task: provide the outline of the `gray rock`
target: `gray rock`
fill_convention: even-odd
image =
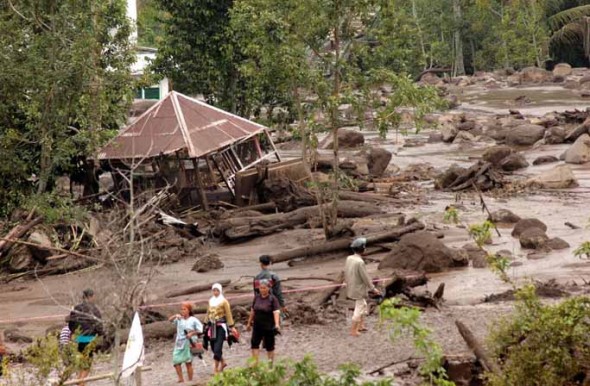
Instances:
[[[548,240],[548,236],[546,235],[545,230],[536,227],[532,227],[525,230],[520,234],[519,239],[520,244],[522,248],[531,249],[542,249],[545,247]]]
[[[442,136],[443,141],[449,143],[453,141],[457,135],[458,134],[458,130],[453,126],[447,125],[445,125],[441,127],[440,132]]]
[[[526,185],[539,188],[550,189],[564,189],[578,186],[578,183],[569,165],[559,165],[537,176],[531,178],[526,181]]]
[[[554,126],[556,127],[551,127],[547,129],[544,135],[544,139],[546,144],[560,144],[564,142],[565,141],[566,131],[562,127]]]
[[[505,140],[508,145],[519,146],[528,146],[532,145],[536,142],[544,137],[545,127],[539,125],[529,124],[522,124],[508,131],[507,132]]]
[[[475,140],[475,136],[471,133],[467,131],[459,131],[454,140],[453,139],[453,144],[468,142],[472,142]]]
[[[526,160],[524,156],[520,154],[511,154],[505,158],[500,162],[500,166],[503,170],[508,171],[513,171],[525,168],[529,166],[529,164]]]
[[[572,66],[567,63],[558,63],[554,68],[552,72],[554,76],[557,76],[564,77],[572,74]]]
[[[522,219],[519,216],[515,214],[511,211],[506,209],[499,209],[499,210],[492,212],[488,219],[489,220],[495,223],[516,223]]]
[[[469,260],[474,268],[485,268],[488,266],[487,259],[487,255],[486,251],[482,249],[474,243],[470,243],[462,246],[462,249],[465,250],[468,256]]]
[[[560,160],[556,157],[547,155],[549,156],[540,156],[536,158],[533,162],[533,165],[539,165],[543,164],[550,163],[558,162]]]
[[[578,138],[570,148],[566,151],[565,156],[565,163],[580,164],[590,161],[590,135],[584,134]]]
[[[536,67],[525,67],[521,72],[521,78],[522,82],[538,83],[542,83],[551,80],[553,74],[543,69]]]
[[[517,222],[511,234],[514,237],[518,237],[526,230],[532,228],[539,228],[545,232],[547,230],[547,226],[539,220],[534,218],[525,218]]]
[[[570,248],[570,244],[561,238],[556,237],[547,241],[546,245],[550,248],[554,250],[558,250]]]
[[[494,146],[486,149],[482,156],[483,159],[487,162],[489,162],[495,166],[499,166],[501,161],[513,153],[513,149],[508,146],[504,145],[497,145],[499,146]]]
[[[373,176],[378,177],[382,176],[389,164],[392,158],[392,153],[384,149],[380,148],[376,148],[372,147],[369,151],[368,156],[368,162],[369,174]]]
[[[435,180],[435,189],[444,189],[451,185],[457,178],[459,176],[463,174],[466,170],[466,169],[456,164],[452,164],[449,168],[438,176]]]

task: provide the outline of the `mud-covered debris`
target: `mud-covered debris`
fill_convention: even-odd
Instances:
[[[445,190],[458,191],[473,189],[474,184],[480,191],[486,191],[495,188],[501,188],[503,185],[503,176],[488,162],[480,161],[463,171],[459,171],[451,166],[453,173],[458,172],[457,176],[453,181],[449,183],[451,175],[445,172],[438,178],[437,188]]]
[[[546,156],[540,156],[536,158],[533,162],[533,165],[542,165],[542,164],[558,162],[559,160],[557,157],[548,155]]]
[[[567,290],[564,286],[557,283],[554,278],[545,282],[536,281],[534,284],[535,288],[536,295],[540,297],[551,298],[558,298],[571,296]],[[511,289],[501,293],[488,295],[484,297],[484,302],[489,303],[504,301],[511,301],[515,300],[515,291]]]
[[[192,270],[200,273],[207,272],[212,270],[219,269],[224,267],[224,265],[219,258],[217,254],[212,253],[210,254],[208,253],[198,257],[197,258],[192,268]]]

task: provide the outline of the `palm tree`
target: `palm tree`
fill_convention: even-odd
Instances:
[[[583,5],[562,11],[554,15],[549,18],[549,23],[553,31],[550,42],[554,44],[567,44],[569,45],[582,43],[585,58],[590,60],[590,5]]]

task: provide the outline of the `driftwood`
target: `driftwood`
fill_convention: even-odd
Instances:
[[[215,282],[212,283],[202,284],[183,289],[168,292],[165,296],[169,298],[192,294],[205,291],[210,290]],[[231,280],[227,279],[218,282],[223,286],[230,285]]]
[[[497,374],[499,371],[497,366],[488,356],[484,348],[465,324],[458,320],[455,320],[455,323],[462,337],[487,372],[493,372]]]
[[[14,245],[15,241],[13,240],[17,240],[24,236],[25,234],[35,226],[40,224],[44,221],[42,217],[37,217],[29,221],[23,225],[20,224],[14,227],[0,242],[0,257],[6,255],[10,248]]]
[[[384,297],[391,297],[400,294],[404,293],[407,289],[424,285],[428,282],[428,278],[426,276],[424,272],[395,272],[390,280],[383,283],[384,293]]]
[[[445,190],[455,191],[459,191],[471,188],[476,185],[479,190],[484,191],[489,190],[495,187],[501,187],[503,183],[502,175],[494,169],[491,163],[480,161],[473,165],[455,179],[451,184],[447,186]]]
[[[342,200],[358,201],[379,203],[380,202],[391,202],[396,200],[394,198],[378,194],[372,193],[363,193],[348,191],[340,191],[338,194],[339,199]]]
[[[291,260],[296,258],[310,256],[330,252],[348,249],[352,240],[347,238],[339,240],[331,241],[318,245],[314,245],[290,250],[272,255],[271,254],[272,263],[277,263]],[[370,235],[365,236],[367,240],[367,245],[390,241],[397,241],[402,235],[424,229],[425,225],[419,222],[414,222],[405,226],[395,228],[388,232]]]
[[[293,228],[297,226],[305,224],[310,219],[318,216],[320,210],[320,206],[312,206],[302,208],[286,213],[281,213],[252,217],[243,217],[223,219],[218,222],[213,231],[214,234],[224,240],[231,241],[236,241],[245,240],[254,237],[266,235]],[[350,218],[363,217],[383,213],[381,209],[369,203],[350,201],[340,201],[338,204],[338,217],[345,218]]]
[[[275,212],[277,208],[277,205],[273,202],[268,202],[266,203],[258,204],[254,205],[246,206],[238,208],[232,211],[232,213],[237,213],[245,211],[250,211],[250,210],[254,211],[263,212]]]
[[[339,290],[344,282],[344,272],[341,272],[335,281],[333,287],[325,289],[317,294],[314,299],[311,303],[317,306],[320,306],[324,304],[329,301],[333,294]]]
[[[382,373],[386,368],[399,364],[412,361],[421,361],[425,359],[426,358],[420,357],[412,357],[412,356],[405,359],[393,361],[374,370],[367,373],[368,375],[372,375],[378,373]]]

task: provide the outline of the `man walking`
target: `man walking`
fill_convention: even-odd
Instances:
[[[351,244],[353,255],[348,256],[345,265],[345,281],[347,288],[347,297],[351,299],[355,300],[355,306],[352,318],[352,326],[350,334],[355,337],[360,335],[359,331],[366,331],[364,323],[364,318],[367,313],[367,304],[366,300],[368,296],[368,291],[379,293],[373,284],[367,272],[364,260],[361,257],[365,250],[366,246],[366,238],[357,238]]]
[[[261,255],[259,258],[260,265],[262,270],[255,276],[253,283],[254,290],[255,294],[260,294],[259,288],[261,280],[267,280],[272,294],[276,297],[279,303],[282,312],[286,312],[286,308],[281,286],[280,280],[277,274],[269,270],[269,267],[271,263],[271,258],[267,255]]]
[[[98,336],[104,335],[101,314],[98,308],[95,304],[95,297],[93,289],[87,289],[83,291],[83,302],[75,306],[70,315],[70,329],[78,345],[78,350],[84,357],[86,363],[79,375],[79,379],[83,379],[88,376],[92,362],[92,358],[96,343],[95,341]],[[84,385],[83,381],[79,385]]]

